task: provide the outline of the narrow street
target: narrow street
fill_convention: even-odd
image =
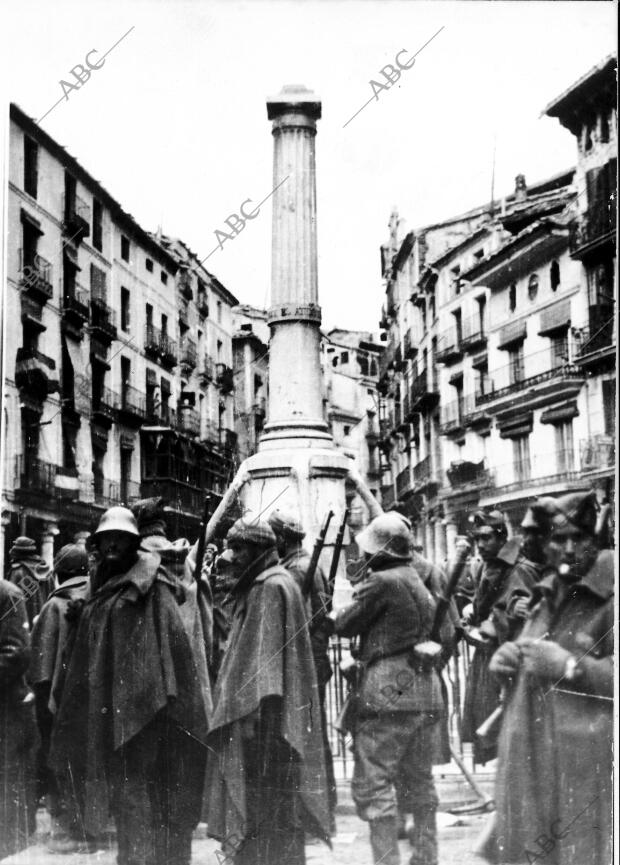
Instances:
[[[332,840],[332,851],[319,841],[306,847],[307,865],[370,865],[372,860],[367,827],[355,814],[350,795],[348,782],[342,781],[339,785],[339,803],[337,817],[337,834]],[[488,817],[484,814],[453,815],[442,809],[438,814],[440,865],[483,865],[483,860],[473,853],[472,849]],[[39,815],[40,841],[18,855],[3,860],[3,865],[90,865],[116,865],[116,848],[103,849],[89,855],[77,854],[61,856],[47,852],[43,839],[48,825],[47,815],[41,811]],[[438,776],[437,781],[443,809],[473,801],[473,796],[461,778],[451,774],[445,778]],[[220,865],[222,858],[215,855],[220,845],[206,837],[206,827],[202,823],[196,831],[192,847],[192,865]],[[405,865],[410,855],[408,841],[400,841],[401,861]],[[492,794],[492,784],[487,774],[477,778],[486,793]]]

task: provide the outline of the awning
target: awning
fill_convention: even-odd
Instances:
[[[571,419],[579,415],[579,411],[577,407],[577,402],[576,400],[545,410],[541,415],[540,422],[544,424],[559,424]]]

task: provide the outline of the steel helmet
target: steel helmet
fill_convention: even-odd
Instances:
[[[398,513],[389,512],[380,515],[372,520],[367,527],[358,534],[355,539],[360,550],[370,555],[375,555],[383,553],[394,558],[405,559],[410,559],[412,552],[412,538],[406,523]]]
[[[116,531],[123,532],[140,537],[140,534],[135,516],[130,509],[120,506],[116,506],[108,509],[102,516],[98,526],[94,534],[96,535],[110,531]]]

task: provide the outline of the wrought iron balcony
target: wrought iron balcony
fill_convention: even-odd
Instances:
[[[147,396],[146,405],[146,416],[147,424],[151,426],[163,427],[171,429],[177,428],[177,419],[175,410],[165,401],[156,403],[152,399]]]
[[[204,318],[209,316],[209,309],[207,297],[204,293],[199,293],[196,304],[199,315]]]
[[[577,329],[575,338],[576,342],[575,363],[586,363],[597,357],[615,354],[616,341],[615,316],[611,316],[599,324],[595,323],[593,326]]]
[[[478,389],[475,394],[466,395],[463,399],[462,418],[462,422],[465,427],[473,427],[485,425],[490,423],[491,417],[486,408],[478,403],[479,398],[486,392],[486,386],[484,390]],[[491,387],[490,382],[487,387]]]
[[[464,399],[452,401],[442,406],[441,410],[440,431],[442,435],[458,434],[463,432],[464,428],[464,422],[463,418],[464,410]]]
[[[587,472],[615,468],[615,441],[612,435],[599,434],[580,441],[580,464],[582,472]]]
[[[191,275],[186,271],[181,271],[178,278],[177,284],[181,293],[187,300],[191,300],[193,297],[193,293],[191,285]]]
[[[437,385],[433,382],[426,369],[420,373],[411,381],[410,390],[410,403],[412,411],[423,411],[434,407],[439,400],[439,395]]]
[[[197,364],[197,346],[195,341],[187,337],[184,337],[181,342],[180,355],[181,364],[188,369],[194,369]]]
[[[519,359],[494,370],[489,389],[476,395],[476,406],[489,405],[495,410],[503,402],[535,404],[547,400],[550,395],[559,397],[565,394],[567,398],[578,392],[583,381],[583,373],[574,362],[569,361],[570,354],[568,350],[565,358],[552,355],[550,350],[544,350]]]
[[[567,449],[532,455],[528,458],[519,460],[493,467],[491,484],[496,492],[503,494],[528,488],[540,489],[551,485],[580,480],[581,472],[576,470],[575,452],[571,449]]]
[[[413,475],[416,491],[420,491],[434,484],[437,484],[437,481],[433,474],[431,454],[430,454],[413,466]]]
[[[116,411],[119,405],[120,401],[118,393],[106,387],[102,387],[93,391],[91,403],[91,414],[93,421],[98,423],[109,428],[114,421],[116,416]]]
[[[43,324],[42,307],[34,298],[24,293],[21,298],[21,312],[22,322],[28,325],[36,331],[41,332],[46,330],[46,326]]]
[[[198,373],[200,377],[204,382],[214,381],[216,374],[214,361],[206,354],[201,358]]]
[[[234,388],[234,378],[232,369],[224,363],[216,363],[216,383],[218,387],[223,394],[229,394]]]
[[[437,363],[444,363],[449,364],[459,359],[462,355],[462,349],[460,345],[460,336],[456,327],[451,327],[440,335],[437,346],[436,359]]]
[[[67,236],[74,242],[79,243],[84,237],[88,237],[90,233],[91,214],[91,210],[87,203],[77,195],[73,195],[64,199],[64,210],[63,233]]]
[[[178,406],[177,411],[177,419],[178,429],[183,432],[193,435],[200,435],[200,431],[201,421],[199,412],[191,406]]]
[[[146,404],[146,394],[127,383],[122,386],[118,408],[119,415],[125,422],[140,424],[145,421],[147,417]]]
[[[602,201],[596,206],[592,207],[582,215],[580,220],[572,225],[570,230],[569,247],[571,255],[575,258],[580,258],[601,244],[614,239],[616,230],[616,209],[614,200],[609,203]]]
[[[481,487],[489,484],[491,477],[485,465],[485,460],[478,461],[480,462],[461,461],[452,462],[446,472],[447,479],[452,488],[471,487]]]
[[[42,304],[53,297],[52,274],[52,264],[37,253],[28,253],[20,248],[19,255],[20,288],[39,299]]]
[[[460,345],[462,351],[467,352],[479,350],[487,344],[487,333],[486,335],[484,324],[479,315],[475,315],[463,321],[461,330]]]
[[[59,390],[59,382],[57,377],[52,375],[56,369],[56,364],[53,358],[49,357],[33,347],[21,347],[17,349],[15,375],[15,383],[19,389],[27,392],[36,399],[40,401],[44,400],[49,394]]]
[[[179,480],[166,478],[143,479],[141,486],[141,493],[142,497],[162,496],[173,510],[191,514],[199,518],[204,505],[204,492],[201,487]]]
[[[145,337],[145,352],[154,357],[164,366],[171,368],[177,364],[178,354],[178,347],[176,341],[169,337],[167,333],[147,323]]]
[[[62,306],[63,318],[80,327],[89,319],[89,297],[87,292],[80,286],[76,284],[70,289],[66,289],[63,295]]]
[[[99,297],[92,297],[90,305],[90,326],[91,332],[98,339],[103,342],[108,344],[117,338],[116,317],[116,313],[112,308],[108,306],[104,299]]]
[[[15,467],[16,489],[21,492],[32,493],[49,497],[56,497],[56,477],[58,466],[23,454],[16,457]]]

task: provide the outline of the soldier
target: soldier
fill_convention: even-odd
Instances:
[[[125,507],[114,507],[105,512],[94,535],[99,561],[80,617],[52,737],[50,764],[57,773],[70,773],[77,790],[86,832],[96,835],[103,829],[111,812],[116,823],[119,865],[190,865],[191,837],[199,818],[203,791],[207,718],[192,649],[182,619],[177,598],[180,590],[177,579],[166,572],[158,554],[140,550],[140,535],[134,515]]]
[[[325,617],[328,611],[329,589],[327,578],[318,563],[310,585],[307,585],[307,573],[311,557],[302,545],[305,534],[300,520],[296,514],[277,508],[270,515],[268,521],[276,537],[278,551],[281,565],[293,576],[303,595],[307,612],[312,650],[319,692],[323,730],[323,738],[329,793],[329,804],[333,831],[335,831],[335,810],[337,802],[337,791],[331,750],[327,734],[327,721],[325,709],[326,686],[333,674],[329,658],[329,639],[331,628]]]
[[[48,808],[52,822],[48,850],[57,853],[69,853],[81,849],[81,842],[87,842],[82,833],[78,813],[68,792],[69,779],[61,776],[57,777],[48,768],[48,758],[53,724],[61,692],[66,662],[65,650],[71,626],[66,614],[71,604],[84,599],[88,582],[88,553],[83,545],[69,544],[62,547],[54,561],[54,570],[59,586],[49,597],[43,606],[33,629],[31,658],[28,677],[35,693],[37,722],[41,739],[40,762],[40,775],[46,780]]]
[[[491,670],[509,684],[499,745],[499,760],[496,786],[497,820],[494,837],[486,850],[487,859],[504,863],[545,861],[558,865],[606,865],[612,861],[612,789],[614,605],[613,600],[614,558],[611,550],[598,551],[595,530],[597,516],[595,494],[573,493],[554,499],[546,499],[542,506],[549,519],[549,542],[547,546],[547,569],[534,590],[529,617],[517,641],[508,641],[492,656]]]
[[[500,688],[496,678],[490,674],[488,667],[491,656],[499,644],[515,636],[523,623],[522,612],[517,611],[516,604],[520,598],[529,598],[539,575],[535,566],[521,555],[519,541],[507,539],[507,526],[500,511],[478,511],[469,518],[474,527],[474,534],[482,564],[480,571],[474,577],[476,587],[472,605],[463,610],[465,623],[475,630],[466,631],[466,637],[476,646],[468,675],[464,704],[462,730],[462,741],[474,743],[474,761],[483,764],[496,757],[496,743],[492,735],[481,740],[475,732],[498,707],[500,702]]]
[[[8,580],[22,589],[25,599],[29,626],[32,628],[33,621],[55,586],[51,567],[38,554],[34,540],[26,536],[19,536],[9,550],[10,563],[6,576]]]
[[[36,804],[35,768],[37,739],[33,696],[26,684],[25,675],[29,661],[30,640],[24,595],[19,588],[4,580],[0,580],[0,859],[16,853],[27,846],[29,838],[35,830]]]
[[[279,563],[275,536],[267,522],[239,519],[227,534],[228,551],[239,578],[235,589],[236,603],[229,641],[215,689],[213,729],[208,740],[213,758],[209,760],[208,779],[209,834],[221,841],[224,852],[235,865],[301,865],[305,864],[304,830],[329,840],[329,824],[317,686],[302,596],[293,578]]]
[[[366,559],[367,575],[356,584],[352,605],[331,615],[337,633],[346,637],[360,637],[358,661],[361,666],[361,674],[354,692],[354,709],[351,730],[354,741],[355,764],[352,791],[359,817],[369,823],[371,844],[375,864],[399,865],[396,785],[405,765],[409,767],[408,776],[415,780],[415,801],[427,803],[425,809],[416,808],[418,842],[411,860],[412,865],[437,865],[436,809],[438,801],[430,769],[432,751],[428,758],[428,772],[416,765],[418,740],[425,730],[437,724],[443,708],[439,678],[432,659],[424,654],[421,644],[428,646],[436,604],[411,564],[411,539],[407,525],[398,514],[388,513],[377,517],[355,538]],[[440,651],[440,646],[432,644],[436,657]]]

